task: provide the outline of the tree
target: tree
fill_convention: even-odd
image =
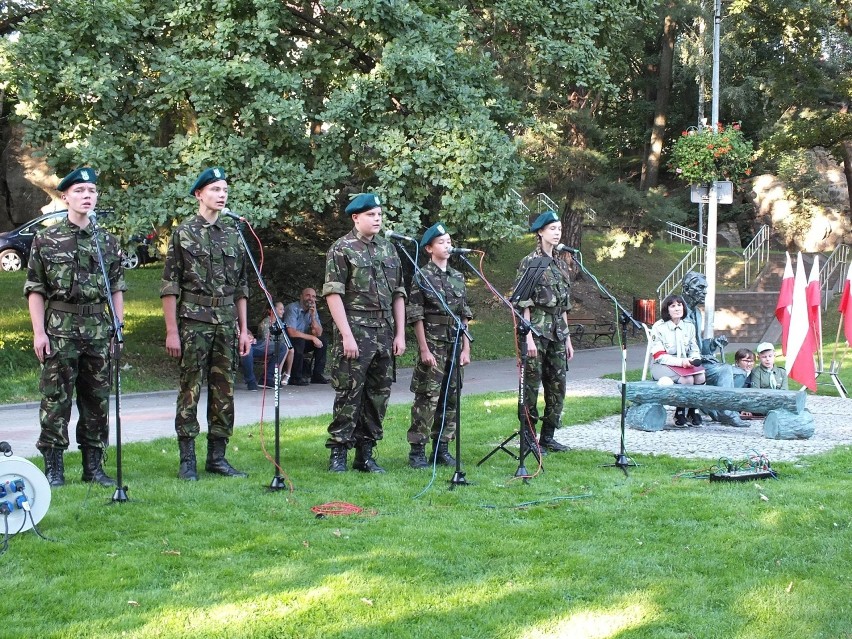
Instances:
[[[165,225],[194,208],[186,190],[202,166],[223,165],[233,174],[232,200],[242,213],[263,225],[276,218],[297,225],[308,215],[340,210],[351,192],[374,190],[382,195],[391,218],[404,230],[414,230],[438,213],[454,229],[498,239],[513,229],[507,192],[519,184],[524,167],[507,127],[519,114],[495,78],[494,65],[465,41],[461,20],[450,12],[441,19],[422,10],[414,3],[354,0],[333,8],[317,3],[286,4],[271,0],[139,2],[103,0],[82,3],[58,0],[48,10],[21,22],[19,41],[10,46],[14,82],[29,143],[41,148],[59,173],[85,161],[101,169],[104,199],[126,213],[129,226]]]

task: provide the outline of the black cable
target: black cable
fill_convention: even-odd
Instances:
[[[0,545],[0,557],[8,550],[10,537],[9,533],[8,514],[4,514],[4,526],[5,528],[3,541]]]

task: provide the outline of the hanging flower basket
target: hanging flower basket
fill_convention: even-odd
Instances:
[[[673,145],[669,165],[677,174],[679,178],[689,184],[706,184],[720,180],[730,180],[736,184],[750,176],[754,152],[752,143],[743,136],[738,123],[726,128],[720,123],[715,131],[711,128],[706,128],[684,131]]]

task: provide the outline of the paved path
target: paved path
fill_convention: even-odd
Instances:
[[[763,439],[762,422],[756,421],[747,429],[730,428],[706,421],[702,427],[650,433],[629,429],[625,436],[627,454],[660,454],[714,460],[724,456],[736,461],[744,459],[751,451],[766,453],[771,461],[794,461],[804,455],[824,452],[840,445],[852,445],[852,423],[847,417],[852,407],[851,401],[832,397],[808,396],[807,405],[815,420],[815,436],[808,440],[783,441]],[[174,422],[176,391],[123,394],[121,410],[122,439],[124,443],[174,436]],[[618,381],[601,379],[604,374],[620,372],[622,357],[620,348],[578,350],[568,373],[568,397],[585,395],[618,396]],[[16,455],[31,457],[39,454],[34,445],[38,435],[38,403],[0,406],[0,440],[8,441]],[[620,439],[620,416],[616,415],[588,424],[567,427],[557,431],[557,438],[571,448],[618,452]],[[517,390],[517,371],[514,360],[472,362],[465,371],[464,395]],[[281,392],[280,413],[282,418],[324,415],[331,412],[334,394],[329,385],[312,385],[303,387],[284,387]],[[239,383],[236,399],[236,426],[258,423],[263,409],[264,420],[275,418],[272,393],[249,392]],[[411,403],[412,395],[408,389],[412,370],[399,370],[390,401],[397,404]],[[645,346],[638,343],[627,348],[627,369],[632,370],[642,368]],[[115,441],[115,418],[113,405],[111,442]],[[76,423],[76,408],[72,414],[72,425]],[[202,407],[206,402],[206,394],[201,401]]]

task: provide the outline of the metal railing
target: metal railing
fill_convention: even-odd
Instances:
[[[545,211],[552,210],[559,214],[559,209],[556,203],[547,195],[543,193],[538,193],[536,197],[536,215],[539,215]]]
[[[690,271],[694,271],[703,273],[704,269],[706,250],[704,246],[694,246],[683,258],[657,289],[657,295],[659,308],[662,308],[662,300],[674,291],[677,286],[681,283],[685,274]]]
[[[514,203],[517,208],[517,213],[519,220],[519,222],[523,227],[529,224],[530,211],[529,207],[524,203],[523,197],[516,189],[510,189],[509,192],[508,199]]]
[[[769,226],[763,225],[743,252],[744,272],[744,288],[748,288],[751,282],[756,278],[768,261],[769,251]]]
[[[700,234],[695,230],[677,224],[669,221],[666,226],[666,232],[670,235],[671,241],[679,241],[683,243],[706,245],[707,241],[706,235]]]
[[[826,310],[831,298],[841,287],[845,280],[846,268],[850,259],[850,246],[845,244],[840,244],[834,250],[821,268],[819,272],[820,289],[823,296],[823,305]],[[834,280],[835,275],[839,275]]]

